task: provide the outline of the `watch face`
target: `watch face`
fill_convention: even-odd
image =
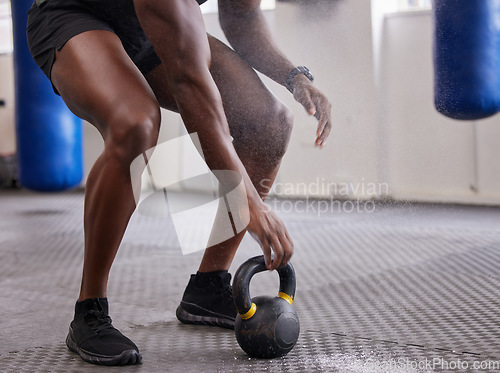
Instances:
[[[310,80],[312,81],[314,79],[308,68],[304,66],[302,66],[299,68],[304,75]]]

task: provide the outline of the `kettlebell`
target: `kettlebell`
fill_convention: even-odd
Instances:
[[[298,316],[292,306],[296,288],[296,281],[294,268],[290,263],[277,270],[280,280],[278,297],[262,296],[251,298],[249,289],[250,281],[254,274],[267,270],[264,257],[260,255],[249,259],[240,266],[236,272],[233,283],[233,293],[235,305],[238,312],[235,322],[235,336],[240,347],[251,357],[264,358],[272,358],[286,355],[293,348],[299,337],[300,325]]]

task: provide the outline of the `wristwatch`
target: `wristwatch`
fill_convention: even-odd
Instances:
[[[314,81],[314,77],[306,66],[299,66],[295,68],[291,70],[291,71],[288,75],[285,81],[285,86],[292,94],[293,92],[293,81],[295,76],[301,74],[305,75],[312,83]]]

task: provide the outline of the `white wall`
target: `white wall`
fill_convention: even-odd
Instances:
[[[0,156],[7,155],[15,153],[16,147],[14,113],[15,104],[14,99],[14,81],[13,62],[11,54],[0,54],[0,100],[5,100],[5,106],[0,108]]]

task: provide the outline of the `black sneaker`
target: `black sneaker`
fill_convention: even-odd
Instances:
[[[106,298],[95,298],[76,303],[74,320],[70,323],[69,333],[66,339],[67,346],[70,350],[79,354],[82,359],[90,363],[105,365],[120,365],[137,364],[141,363],[142,358],[136,345],[112,326],[112,321],[108,314],[108,303]]]
[[[179,320],[184,323],[191,324],[217,326],[230,329],[234,329],[234,323],[237,312],[234,303],[231,283],[231,275],[225,271],[218,271],[207,273],[199,273],[192,275],[185,291],[181,302],[176,311],[176,315]]]

